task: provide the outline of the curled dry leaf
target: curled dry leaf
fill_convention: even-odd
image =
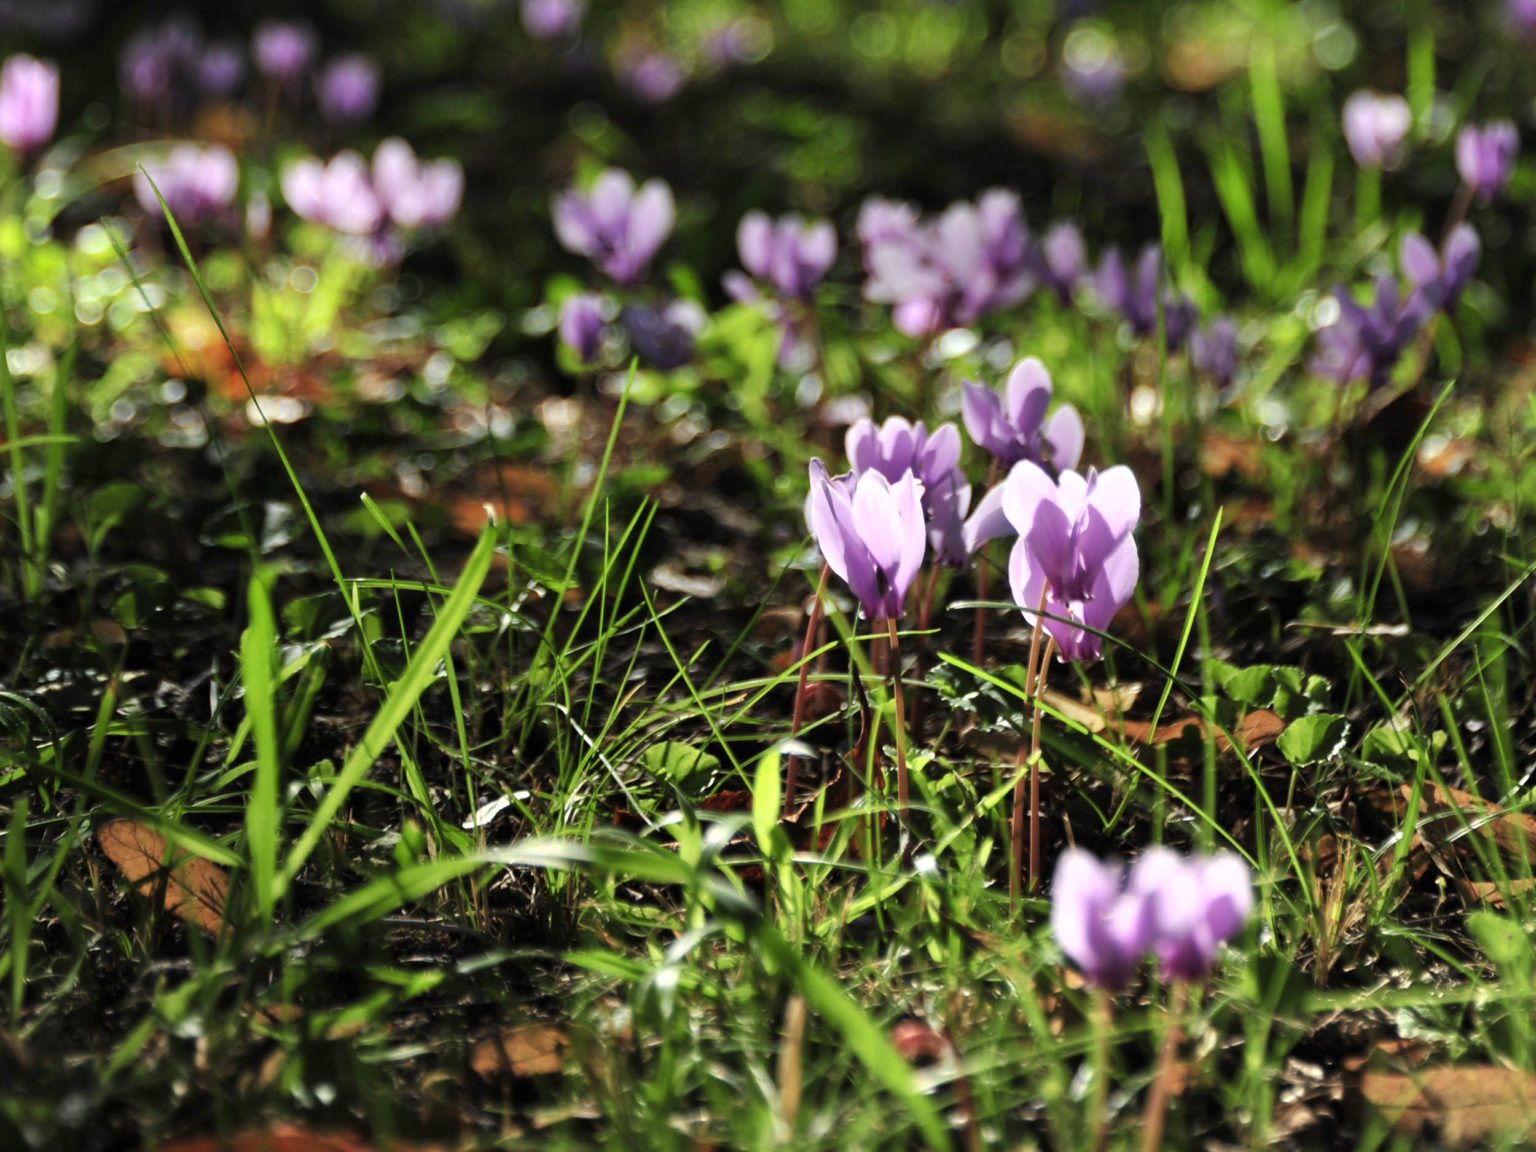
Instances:
[[[553,1025],[521,1025],[507,1030],[476,1045],[470,1055],[471,1068],[483,1078],[490,1079],[502,1074],[509,1074],[514,1077],[528,1077],[559,1072],[563,1067],[569,1042],[565,1032]]]
[[[228,877],[223,869],[209,861],[169,847],[164,837],[153,829],[129,819],[118,819],[103,825],[97,832],[97,839],[103,850],[141,894],[149,896],[163,880],[165,889],[164,902],[166,908],[211,935],[218,935],[223,918],[228,888]]]
[[[1364,1072],[1358,1080],[1359,1100],[1382,1114],[1399,1134],[1434,1140],[1435,1146],[1456,1149],[1469,1148],[1496,1137],[1521,1138],[1536,1132],[1536,1075],[1494,1065],[1433,1068],[1412,1073]]]

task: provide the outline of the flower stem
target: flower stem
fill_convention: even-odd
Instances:
[[[978,668],[982,665],[984,658],[986,609],[978,603],[974,625],[973,646],[973,662]],[[988,573],[985,554],[986,548],[983,544],[978,550],[976,561],[976,599],[983,603],[987,597]],[[999,470],[998,462],[994,459],[989,469],[986,487],[989,491],[997,482]]]
[[[1107,1103],[1110,1069],[1110,1038],[1113,1025],[1113,1002],[1109,990],[1100,986],[1096,991],[1095,1004],[1094,1086],[1091,1107],[1092,1138],[1090,1146],[1094,1152],[1103,1152],[1106,1142],[1108,1118]]]
[[[1042,718],[1041,695],[1046,669],[1055,653],[1056,645],[1055,639],[1051,636],[1048,640],[1044,655],[1036,669],[1031,694],[1033,701],[1033,711],[1030,757],[1029,878],[1029,887],[1032,892],[1039,883],[1041,866],[1040,855],[1040,804],[1039,789],[1040,739]]]
[[[904,827],[908,825],[909,795],[909,781],[906,757],[906,745],[907,733],[897,628],[894,617],[887,617],[889,655],[896,715],[894,724],[897,753],[897,780],[899,819]],[[908,826],[908,845],[904,855],[910,854],[912,842]]]
[[[1032,723],[1031,778],[1033,782],[1034,810],[1038,813],[1038,784],[1036,758],[1038,748],[1039,714],[1037,662],[1041,652],[1041,640],[1044,633],[1043,611],[1049,586],[1042,589],[1041,600],[1036,613],[1025,675],[1025,691],[1034,701],[1034,715]],[[1024,807],[1025,789],[1024,778],[1021,771],[1014,786],[1011,828],[1010,901],[1017,901],[1021,891],[1024,847]],[[1031,884],[1034,879],[1034,870],[1037,866],[1037,815],[1030,823],[1033,830],[1031,853]],[[1017,768],[1022,769],[1025,763],[1025,749],[1021,742]]]
[[[1173,1001],[1169,1010],[1169,1019],[1159,1057],[1158,1064],[1145,1104],[1142,1121],[1143,1138],[1141,1147],[1143,1152],[1158,1152],[1162,1145],[1162,1137],[1168,1103],[1172,1093],[1172,1081],[1178,1047],[1182,1037],[1181,1024],[1187,1002],[1188,986],[1183,981],[1173,985]]]
[[[823,563],[815,595],[810,609],[801,656],[792,720],[791,736],[797,736],[803,724],[810,662],[821,615],[821,605],[829,578],[830,565]],[[784,807],[786,811],[792,806],[795,793],[798,757],[791,755],[786,760]]]

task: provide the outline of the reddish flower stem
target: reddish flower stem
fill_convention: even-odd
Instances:
[[[792,720],[791,736],[797,736],[803,724],[810,662],[821,617],[821,605],[829,578],[830,566],[824,562],[809,614],[801,656]],[[784,808],[791,809],[794,800],[798,762],[798,757],[792,755],[786,758]]]
[[[1182,1037],[1181,1024],[1187,1002],[1188,985],[1179,981],[1173,988],[1173,1001],[1169,1011],[1170,1017],[1159,1056],[1158,1065],[1145,1103],[1142,1121],[1142,1152],[1157,1152],[1161,1148],[1167,1108],[1172,1092],[1172,1082],[1178,1047]]]

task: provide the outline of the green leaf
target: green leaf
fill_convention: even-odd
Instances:
[[[1506,980],[1511,980],[1523,987],[1529,987],[1531,974],[1536,961],[1530,942],[1521,926],[1513,920],[1486,910],[1479,910],[1466,915],[1466,926],[1490,960],[1499,967],[1501,976]]]
[[[721,765],[719,759],[709,752],[684,742],[662,742],[645,747],[640,759],[641,767],[653,777],[670,782],[685,793],[703,788]]]
[[[780,799],[781,781],[780,772],[781,756],[778,748],[772,748],[759,759],[753,781],[752,815],[754,829],[759,846],[765,857],[773,855],[773,833],[777,826],[780,813]]]
[[[1344,716],[1320,713],[1301,717],[1291,722],[1277,740],[1277,747],[1292,765],[1303,766],[1332,759],[1342,751],[1348,734],[1348,722]]]

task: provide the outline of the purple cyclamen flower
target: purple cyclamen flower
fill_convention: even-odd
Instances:
[[[1194,981],[1208,975],[1221,944],[1237,936],[1253,911],[1253,888],[1251,874],[1245,862],[1235,853],[1224,851],[1205,857],[1183,858],[1168,848],[1154,847],[1141,856],[1132,870],[1128,888],[1143,900],[1151,914],[1152,934],[1150,948],[1159,958],[1161,976],[1166,980]]]
[[[1061,471],[1076,468],[1085,438],[1082,419],[1073,405],[1064,403],[1048,420],[1045,415],[1054,388],[1049,372],[1037,357],[1025,357],[1011,370],[1001,395],[975,381],[964,381],[961,402],[963,422],[973,441],[992,455],[1000,467],[1007,468],[1025,458]]]
[[[697,335],[706,323],[707,315],[697,301],[682,299],[672,301],[660,309],[645,305],[630,305],[621,312],[620,319],[634,351],[657,368],[667,371],[683,366],[692,358]]]
[[[337,55],[328,61],[319,74],[316,84],[316,98],[322,116],[333,125],[365,120],[377,107],[380,78],[379,67],[373,59],[361,53]]]
[[[59,73],[55,64],[24,54],[9,56],[0,68],[0,141],[13,150],[24,155],[37,149],[51,139],[57,124],[59,93]]]
[[[1174,350],[1181,346],[1195,321],[1195,308],[1188,296],[1163,285],[1161,246],[1154,243],[1145,246],[1138,257],[1134,275],[1128,273],[1118,250],[1113,246],[1106,250],[1092,278],[1093,291],[1104,305],[1120,313],[1138,336],[1149,336],[1156,332],[1159,293],[1161,289],[1164,330],[1169,350]]]
[[[1140,514],[1141,496],[1134,474],[1123,465],[1085,475],[1065,470],[1056,481],[1030,460],[1017,463],[1003,483],[1002,509],[1019,536],[1010,556],[1009,573],[1013,596],[1032,626],[1038,616],[1065,661],[1099,658],[1102,638],[1087,627],[1102,633],[1133,593],[1139,574],[1139,558],[1132,533]]]
[[[306,23],[280,20],[266,20],[257,24],[253,32],[252,54],[257,70],[271,81],[281,85],[291,85],[297,82],[309,67],[317,51],[318,41],[313,28]]]
[[[1401,156],[1401,150],[1412,122],[1411,111],[1405,99],[1396,95],[1380,95],[1365,89],[1352,94],[1343,105],[1342,124],[1347,144],[1357,164],[1367,168],[1395,167]]]
[[[1462,291],[1475,273],[1480,263],[1481,251],[1480,239],[1472,226],[1464,222],[1453,229],[1438,252],[1426,238],[1415,232],[1405,233],[1400,250],[1400,263],[1413,288],[1408,307],[1415,309],[1422,322],[1431,311],[1453,309]]]
[[[452,159],[441,159],[424,164],[420,163],[410,145],[400,137],[389,137],[380,143],[374,153],[372,163],[373,188],[378,200],[393,222],[402,228],[437,227],[451,220],[459,208],[463,190],[463,171],[459,163]]]
[[[385,210],[375,192],[366,161],[355,151],[349,149],[339,153],[327,164],[311,156],[292,162],[281,172],[280,183],[284,198],[292,210],[302,218],[354,235],[368,235],[376,232],[384,221]]]
[[[1341,314],[1336,322],[1317,331],[1316,353],[1309,363],[1311,371],[1343,384],[1356,379],[1367,379],[1373,388],[1385,384],[1401,354],[1433,309],[1426,294],[1417,291],[1404,299],[1396,281],[1388,274],[1377,277],[1370,307],[1361,307],[1342,286],[1333,291]]]
[[[1190,361],[1195,370],[1208,378],[1221,388],[1229,385],[1237,373],[1237,325],[1229,316],[1217,316],[1210,324],[1194,333],[1190,340],[1189,351]]]
[[[604,321],[604,298],[598,294],[577,292],[568,296],[562,301],[559,312],[558,332],[561,342],[572,349],[584,364],[593,361],[599,352]]]
[[[1490,203],[1503,189],[1511,176],[1519,145],[1518,131],[1513,121],[1505,119],[1490,122],[1482,126],[1468,125],[1462,128],[1457,137],[1455,151],[1457,170],[1462,180],[1483,204]]]
[[[1037,271],[1044,283],[1053,289],[1063,304],[1071,303],[1075,287],[1085,271],[1086,253],[1082,235],[1076,224],[1063,220],[1052,225],[1041,239],[1035,259]]]
[[[816,542],[830,568],[848,584],[870,620],[896,619],[901,615],[906,594],[921,567],[927,548],[927,533],[918,479],[910,471],[893,483],[876,470],[832,478],[819,458],[810,463],[810,488],[805,507],[806,519]]]
[[[245,60],[242,50],[236,43],[218,42],[205,46],[198,56],[195,67],[195,77],[198,88],[202,95],[210,99],[221,99],[230,96],[239,86],[245,75]]]
[[[845,449],[854,478],[866,471],[877,471],[893,483],[909,472],[918,478],[930,541],[939,562],[958,567],[967,563],[973,550],[966,546],[964,531],[965,516],[970,504],[971,490],[960,467],[961,439],[957,426],[945,422],[930,433],[923,422],[911,423],[897,415],[878,426],[868,417],[853,422],[845,435]]]
[[[990,189],[974,202],[954,203],[935,220],[919,221],[911,207],[872,198],[862,206],[858,225],[867,277],[863,292],[867,300],[893,304],[892,324],[904,334],[918,338],[952,326],[971,324],[986,312],[1018,302],[1034,288],[1035,280],[1028,253],[1028,232],[1016,193],[1003,189]]]
[[[651,179],[637,189],[629,172],[610,167],[599,174],[588,193],[572,189],[557,196],[552,203],[552,217],[557,238],[568,251],[590,258],[599,269],[619,283],[628,286],[642,277],[652,257],[670,233],[674,218],[674,201],[669,187],[659,179]]]
[[[583,0],[521,0],[521,18],[524,29],[530,37],[541,40],[547,40],[574,34],[578,29],[585,5]]]
[[[160,161],[145,162],[144,170],[134,172],[135,197],[148,215],[156,218],[162,215],[161,206],[155,194],[155,187],[182,228],[229,214],[238,188],[239,172],[234,155],[222,145],[178,144]]]
[[[658,49],[647,48],[636,51],[625,51],[619,56],[616,67],[619,80],[633,95],[649,103],[663,103],[675,97],[688,82],[689,74],[680,61],[669,53]]]
[[[1124,85],[1126,69],[1118,48],[1114,41],[1093,22],[1082,22],[1069,32],[1064,43],[1060,71],[1061,79],[1070,93],[1082,103],[1099,105],[1110,104],[1118,98]]]
[[[1124,868],[1117,862],[1102,862],[1085,850],[1073,847],[1060,855],[1052,883],[1051,930],[1066,957],[1095,985],[1111,990],[1122,989],[1153,944],[1153,908],[1143,894],[1127,889]]]
[[[1506,23],[1517,35],[1528,37],[1536,37],[1536,0],[1506,0],[1504,7]]]
[[[808,300],[814,288],[826,274],[836,256],[837,245],[835,229],[828,220],[806,221],[794,214],[785,215],[775,221],[759,210],[744,214],[737,228],[737,247],[743,265],[754,278],[771,286],[781,298]]]

